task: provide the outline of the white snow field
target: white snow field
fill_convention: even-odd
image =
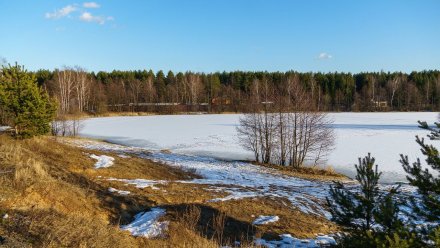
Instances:
[[[121,226],[121,230],[128,231],[134,236],[142,236],[147,238],[151,238],[160,237],[168,227],[169,223],[168,221],[159,222],[158,219],[166,214],[166,210],[161,208],[152,208],[151,211],[138,213],[135,217],[134,221],[127,225]]]
[[[99,155],[92,154],[91,153],[90,158],[97,160],[94,166],[96,168],[94,169],[107,168],[113,165],[114,159],[114,158],[109,156],[103,155],[97,156]]]
[[[142,148],[155,151],[166,150],[176,154],[201,157],[215,158],[228,161],[252,159],[252,153],[242,148],[239,143],[236,131],[240,115],[236,114],[226,114],[224,115],[174,115],[131,117],[117,117],[95,118],[85,120],[81,136],[102,139],[112,143]],[[405,181],[405,174],[399,162],[400,154],[408,155],[411,161],[415,161],[416,157],[422,157],[415,139],[416,134],[425,137],[427,132],[417,127],[417,120],[427,121],[430,125],[438,119],[438,114],[431,112],[416,112],[402,113],[390,112],[388,113],[330,113],[329,117],[335,121],[332,126],[336,133],[336,144],[328,159],[327,164],[332,166],[336,171],[353,177],[355,173],[354,164],[358,162],[358,157],[363,157],[369,152],[375,157],[380,170],[383,171],[382,182],[388,182]]]

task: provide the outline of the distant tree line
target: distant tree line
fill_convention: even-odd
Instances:
[[[291,80],[298,80],[316,106],[319,111],[407,111],[440,110],[440,71],[429,71],[413,72],[409,74],[399,72],[349,73],[301,73],[293,71],[285,72],[245,72],[241,71],[208,73],[181,72],[177,73],[170,71],[166,74],[162,71],[155,73],[151,70],[99,72],[88,72],[80,67],[58,69],[53,71],[41,70],[34,72],[39,84],[47,90],[51,96],[57,98],[60,105],[60,111],[67,113],[78,112],[135,111],[168,112],[195,111],[218,112],[228,111],[235,112],[243,112],[252,102],[252,89],[266,81],[270,87],[276,88]]]

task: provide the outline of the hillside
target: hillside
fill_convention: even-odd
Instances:
[[[170,166],[152,158],[148,151],[132,149],[100,142],[81,139],[63,139],[51,137],[43,137],[22,141],[13,140],[3,134],[0,138],[0,211],[2,216],[0,227],[1,243],[7,247],[60,247],[64,246],[89,247],[214,247],[221,245],[238,245],[237,240],[243,246],[254,245],[253,241],[257,239],[257,244],[262,244],[267,240],[280,240],[279,235],[288,234],[298,238],[314,238],[320,233],[320,240],[324,240],[321,233],[329,234],[337,231],[338,227],[326,219],[323,215],[301,211],[302,204],[294,205],[292,199],[257,193],[247,197],[227,197],[234,194],[204,180],[209,180],[201,170],[182,166]],[[159,218],[150,219],[150,226],[144,224],[139,226],[132,222],[135,217],[138,222],[154,215]],[[282,240],[297,240],[284,235]],[[294,182],[315,182],[298,179]],[[138,233],[140,237],[131,236],[130,230],[134,234]],[[261,168],[264,176],[268,169]],[[302,240],[313,243],[317,240]],[[275,188],[274,194],[280,192]]]

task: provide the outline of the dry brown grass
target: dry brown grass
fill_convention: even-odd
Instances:
[[[336,172],[333,167],[329,166],[324,168],[316,167],[306,167],[306,166],[299,168],[293,168],[289,166],[283,166],[271,164],[266,164],[253,162],[256,165],[270,168],[275,169],[283,174],[300,178],[314,180],[331,181],[336,180],[340,180],[349,179],[344,175]]]
[[[177,199],[190,202],[191,186],[178,187],[174,184],[166,185],[167,189],[178,191],[163,197],[159,192],[140,190],[127,197],[115,195],[108,192],[109,181],[96,179],[98,174],[106,177],[178,180],[193,178],[195,175],[146,160],[135,158],[116,160],[114,167],[97,171],[92,169],[94,162],[86,153],[92,152],[58,143],[51,137],[36,138],[23,141],[17,141],[3,135],[0,139],[0,172],[9,172],[0,174],[0,214],[7,213],[10,218],[0,221],[0,236],[6,239],[4,246],[9,247],[218,247],[216,243],[201,236],[196,232],[184,228],[177,222],[170,225],[167,239],[150,240],[143,238],[135,238],[128,233],[119,230],[118,224],[129,222],[134,214],[159,203],[173,202]],[[103,152],[93,151],[98,155]],[[108,154],[115,157],[115,154]]]
[[[272,216],[277,215],[280,219],[279,221],[265,225],[261,225],[257,226],[252,234],[258,237],[273,238],[277,238],[279,234],[288,233],[299,238],[311,238],[315,237],[317,233],[332,233],[339,230],[337,226],[323,217],[306,214],[298,210],[288,207],[291,203],[289,201],[277,198],[275,199],[262,198],[250,199],[233,200],[226,202],[220,202],[210,203],[211,207],[225,213],[231,218],[243,223],[251,223],[260,215]]]

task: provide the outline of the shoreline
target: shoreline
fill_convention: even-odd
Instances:
[[[185,115],[189,116],[198,115],[239,115],[247,113],[245,112],[184,112],[168,113],[146,112],[109,112],[101,114],[92,114],[84,113],[76,115],[74,114],[68,114],[64,116],[68,119],[78,118],[83,119],[94,118],[117,117],[132,117],[155,116],[166,116]],[[385,114],[406,113],[440,113],[439,111],[338,111],[340,112],[332,111],[323,111],[323,113],[328,114],[340,114],[344,113],[363,114]]]

